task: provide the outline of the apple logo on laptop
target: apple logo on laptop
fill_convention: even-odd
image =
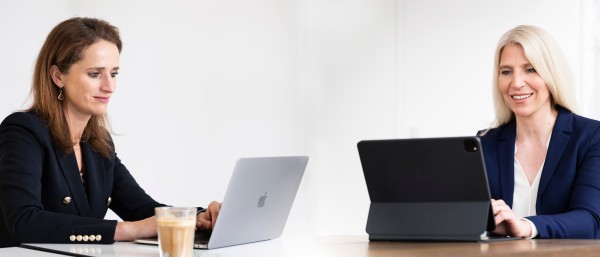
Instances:
[[[265,192],[264,195],[260,196],[258,201],[257,206],[259,208],[263,207],[265,204],[265,203],[267,196],[267,192]]]

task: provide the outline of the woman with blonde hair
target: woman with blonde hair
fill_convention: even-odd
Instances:
[[[600,238],[600,122],[576,115],[577,109],[571,72],[558,46],[549,34],[538,27],[523,25],[514,28],[505,33],[498,42],[494,59],[493,92],[496,115],[495,127],[480,133],[492,199],[493,211],[497,227],[494,232],[499,234],[527,238]]]

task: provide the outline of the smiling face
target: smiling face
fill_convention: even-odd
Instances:
[[[526,57],[522,46],[517,44],[507,44],[503,49],[500,57],[498,81],[498,86],[503,97],[504,101],[517,118],[522,117],[531,117],[547,111],[552,112],[551,101],[551,96],[548,87],[545,82],[538,74]]]
[[[86,48],[83,52],[83,59],[72,64],[67,73],[60,73],[56,67],[51,71],[53,78],[58,86],[62,87],[65,100],[67,116],[79,120],[87,120],[93,115],[103,115],[107,113],[108,102],[114,91],[116,86],[116,78],[119,68],[119,51],[116,45],[105,40],[101,40]]]

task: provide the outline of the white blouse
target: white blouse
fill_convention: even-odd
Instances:
[[[515,142],[514,161],[514,183],[513,202],[512,209],[517,217],[525,217],[537,215],[536,210],[537,197],[539,186],[541,176],[545,162],[542,164],[538,172],[531,185],[530,185],[526,175],[516,156],[518,150]],[[532,237],[537,236],[537,230],[534,224],[530,220],[524,219],[529,222],[532,227]],[[548,149],[551,135],[546,143],[546,149]]]
[[[517,148],[515,144],[514,172],[514,185],[513,202],[512,209],[515,214],[520,217],[535,216],[536,214],[536,209],[537,195],[539,187],[539,184],[544,164],[543,163],[538,172],[531,185],[530,185],[526,175],[516,156]]]

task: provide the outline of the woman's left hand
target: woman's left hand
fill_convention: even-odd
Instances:
[[[197,217],[196,226],[198,229],[207,230],[212,230],[214,227],[220,211],[221,205],[222,204],[216,201],[214,201],[210,203],[205,211],[200,213]]]
[[[493,233],[501,235],[526,238],[531,236],[532,231],[531,226],[528,222],[519,217],[517,217],[509,206],[502,200],[496,200],[492,199],[492,206],[496,227]]]

